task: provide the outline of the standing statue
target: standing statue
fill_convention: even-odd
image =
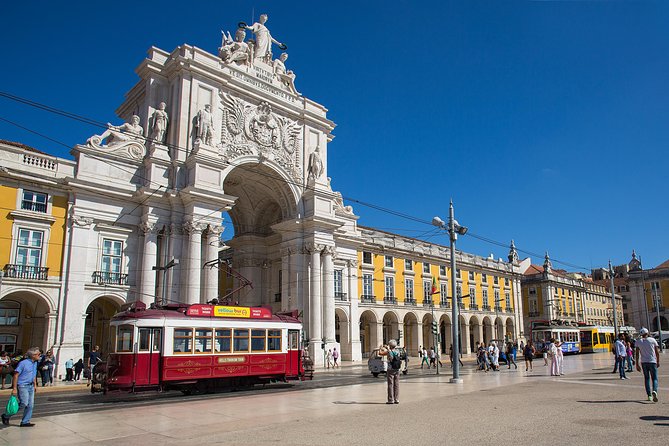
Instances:
[[[256,22],[251,26],[246,26],[245,22],[240,23],[241,27],[253,32],[255,36],[255,58],[261,58],[265,63],[270,63],[272,57],[272,53],[271,49],[272,43],[276,44],[283,50],[287,49],[287,46],[273,38],[265,24],[268,18],[267,14],[261,14],[258,22]]]
[[[158,107],[158,109],[154,111],[150,123],[152,129],[151,134],[151,139],[158,143],[163,143],[165,139],[166,132],[168,123],[168,115],[165,110],[166,106],[165,102],[161,102]]]
[[[251,56],[251,51],[248,44],[244,42],[246,35],[245,29],[239,28],[235,34],[235,39],[233,42],[229,37],[229,32],[228,37],[224,40],[224,44],[220,50],[220,56],[225,63],[235,62],[242,63],[250,63],[252,59]]]
[[[274,71],[276,75],[283,84],[287,86],[292,93],[298,94],[296,90],[294,85],[295,75],[292,70],[286,70],[285,63],[289,55],[285,52],[280,55],[279,59],[274,60],[273,65]]]
[[[205,104],[204,109],[199,111],[195,119],[194,132],[196,136],[196,142],[200,142],[210,146],[213,143],[214,131],[213,115],[211,111],[211,104]]]
[[[320,156],[319,149],[317,146],[316,149],[311,154],[309,158],[309,167],[308,165],[309,178],[318,179],[322,175],[323,171],[323,164],[322,160]]]
[[[102,141],[106,139],[106,146],[112,146],[120,144],[124,142],[135,141],[144,142],[143,134],[144,130],[140,123],[140,119],[138,115],[133,115],[130,122],[122,124],[121,126],[115,126],[110,123],[107,124],[108,128],[100,135],[89,138],[88,142],[102,145]]]

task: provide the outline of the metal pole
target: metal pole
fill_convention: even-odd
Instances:
[[[614,279],[614,275],[612,265],[609,259],[609,269],[611,285],[611,294],[613,305],[613,313],[614,339],[618,339],[618,327],[617,312],[617,308],[615,296]]]
[[[449,208],[449,225],[448,229],[450,242],[451,272],[452,298],[452,322],[453,362],[453,375],[449,382],[456,383],[461,383],[464,381],[460,379],[459,352],[459,308],[457,296],[456,277],[455,245],[457,237],[455,229],[454,209],[452,199]]]
[[[659,341],[660,350],[663,351],[662,334],[661,326],[660,311],[660,299],[658,294],[657,293],[657,288],[654,288],[654,299],[656,308],[657,322]]]
[[[643,268],[642,270],[641,268],[642,287],[643,299],[645,313],[646,321],[646,327],[650,328],[650,324],[649,313],[648,304],[646,298],[645,280]]]
[[[435,350],[435,354],[437,357],[435,362],[436,370],[436,374],[439,375],[439,359],[438,334],[438,328],[437,329],[437,333],[433,333],[433,345]],[[431,303],[431,309],[432,321],[435,322],[434,315],[434,304],[432,300]],[[438,323],[437,327],[439,327]]]

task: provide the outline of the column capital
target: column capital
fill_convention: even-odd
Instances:
[[[206,229],[206,225],[190,222],[192,221],[188,221],[184,223],[183,223],[182,227],[185,233],[190,234],[197,233],[201,233]]]
[[[147,235],[154,232],[155,228],[155,223],[149,222],[142,222],[142,223],[138,225],[138,228],[142,234],[143,235]]]
[[[334,258],[336,258],[337,253],[336,248],[335,246],[327,245],[326,247],[325,245],[322,251],[322,254],[326,256],[331,256]]]
[[[326,246],[322,244],[312,243],[308,243],[304,245],[304,247],[305,251],[310,254],[313,254],[317,252],[320,253],[325,247]]]
[[[347,262],[346,263],[348,267],[357,268],[357,267],[359,263],[357,259],[353,259],[355,260],[347,260]]]
[[[223,233],[225,228],[221,226],[215,226],[209,225],[207,229],[207,235],[210,236],[219,236]]]

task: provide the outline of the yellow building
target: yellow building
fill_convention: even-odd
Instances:
[[[631,297],[631,303],[638,314],[643,315],[642,320],[639,325],[649,326],[650,330],[656,332],[660,326],[663,331],[669,331],[669,311],[666,310],[669,308],[669,260],[653,268],[644,270],[640,262],[634,253],[632,260],[629,264],[629,289]],[[663,334],[663,338],[667,338],[667,334]]]

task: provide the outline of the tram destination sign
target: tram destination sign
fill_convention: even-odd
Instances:
[[[186,311],[186,315],[191,316],[216,317],[242,318],[255,319],[272,319],[272,312],[267,308],[232,306],[209,305],[203,304],[193,304]]]

